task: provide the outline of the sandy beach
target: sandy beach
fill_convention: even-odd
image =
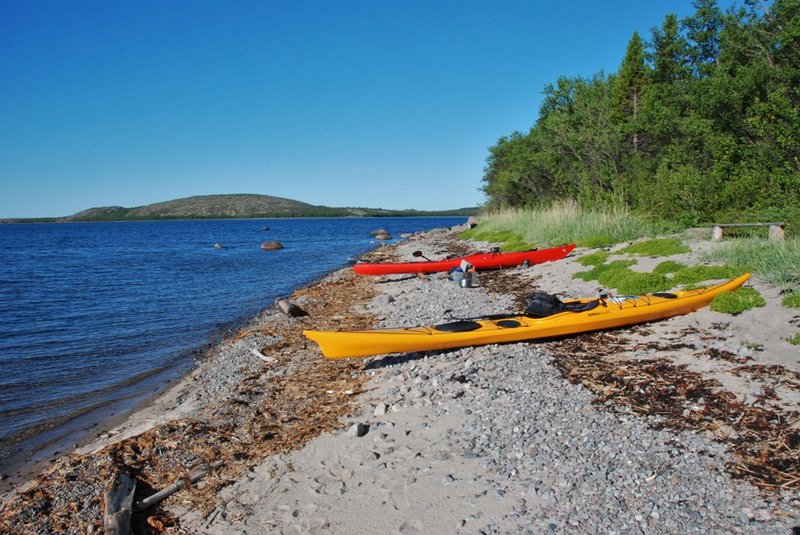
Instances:
[[[286,297],[309,314],[293,318],[271,306],[229,338],[209,349],[196,368],[152,403],[3,496],[0,529],[3,533],[102,532],[103,492],[119,471],[137,479],[137,501],[204,467],[214,467],[197,482],[134,516],[134,532],[208,533],[790,533],[800,522],[800,431],[800,350],[783,339],[798,331],[798,310],[782,308],[780,291],[754,276],[749,283],[765,298],[767,305],[735,316],[704,310],[651,324],[545,342],[509,344],[333,361],[324,359],[315,344],[302,337],[302,330],[410,326],[442,322],[446,318],[522,311],[525,295],[537,289],[572,297],[594,296],[598,284],[571,277],[585,268],[576,259],[593,251],[579,248],[564,261],[478,274],[477,288],[461,288],[444,275],[360,277],[346,267]],[[415,249],[432,258],[487,249],[491,244],[459,241],[457,229],[438,229],[368,253],[366,259],[412,261]],[[642,272],[669,258],[690,265],[703,264],[701,253],[720,244],[689,235],[681,237],[693,252],[668,258],[635,257]]]

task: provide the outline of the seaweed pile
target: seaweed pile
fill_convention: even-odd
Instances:
[[[601,332],[564,339],[548,344],[554,355],[554,363],[569,381],[582,384],[597,394],[597,403],[625,405],[637,414],[652,417],[650,425],[683,430],[709,431],[718,440],[726,443],[733,455],[725,466],[733,475],[763,489],[800,489],[800,432],[797,411],[784,409],[778,402],[774,387],[764,387],[751,403],[722,388],[718,381],[689,370],[686,365],[677,365],[664,358],[648,359],[619,358],[619,354],[640,350],[642,346],[613,333]],[[748,365],[735,368],[737,374],[749,374],[751,379],[770,378],[773,383],[800,392],[800,375],[781,366]],[[666,341],[646,343],[647,348],[659,352],[687,349],[687,345]],[[693,356],[697,358],[708,358],[709,351],[697,351]],[[720,359],[720,353],[716,350],[713,355]]]

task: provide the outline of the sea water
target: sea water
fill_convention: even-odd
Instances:
[[[379,245],[369,234],[376,228],[384,228],[396,239],[403,233],[464,224],[465,217],[453,218],[336,218],[170,221],[0,225],[0,474],[23,461],[37,460],[37,455],[53,455],[53,448],[76,440],[79,435],[164,388],[168,379],[186,372],[191,367],[193,353],[222,335],[228,329],[273,304],[275,299],[353,261],[356,257]],[[280,241],[284,249],[267,251],[259,249],[263,241]]]

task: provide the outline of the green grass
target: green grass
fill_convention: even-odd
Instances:
[[[782,305],[787,308],[800,308],[800,292],[794,291],[784,296],[782,300]]]
[[[616,252],[615,254],[632,254],[651,257],[668,256],[691,252],[690,248],[686,247],[678,238],[657,238],[633,244]]]
[[[768,282],[779,287],[797,287],[800,283],[800,238],[781,240],[735,239],[707,254],[704,259],[712,261],[719,261],[734,265],[742,266],[748,271],[756,272]]]
[[[753,308],[765,306],[766,302],[757,290],[753,288],[739,288],[732,292],[726,292],[715,297],[709,305],[710,309],[721,313],[738,314]]]
[[[499,244],[501,250],[506,252],[527,251],[535,246],[524,240],[520,234],[512,231],[504,230],[487,230],[479,231],[480,227],[476,227],[475,229],[471,229],[462,233],[461,237],[465,239],[471,239]]]
[[[575,242],[580,247],[600,248],[644,238],[651,238],[680,230],[667,222],[653,223],[623,208],[583,210],[576,202],[557,202],[546,208],[532,209],[509,209],[480,215],[478,226],[461,234],[465,238],[500,244],[502,249],[508,251],[524,250],[545,244],[552,246]],[[674,261],[663,262],[652,272],[677,285],[695,285],[707,280],[732,278],[748,271],[756,273],[776,287],[797,289],[800,285],[800,238],[792,237],[779,241],[756,239],[726,239],[722,246],[703,256],[703,261],[727,264],[724,268],[704,266],[687,268]],[[680,241],[674,238],[659,238],[636,243],[618,253],[654,256],[677,254],[688,250]],[[605,263],[608,257],[606,253],[599,251],[583,257],[578,261],[585,266],[594,266],[592,270],[575,275],[586,280],[597,280],[599,274],[609,269],[618,269],[620,265],[612,261],[610,268]],[[644,279],[628,270],[631,286],[642,288]],[[648,277],[649,285],[662,286],[659,278]]]
[[[621,259],[607,263],[597,264],[590,270],[576,273],[572,278],[578,278],[586,281],[597,280],[603,287],[615,289],[618,293],[638,295],[668,290],[677,286],[696,287],[702,282],[711,280],[736,278],[745,272],[740,268],[729,266],[696,266],[688,267],[677,262],[667,261],[658,265],[652,273],[637,272],[628,268],[637,262],[631,259]]]
[[[615,288],[619,294],[634,295],[640,295],[669,289],[674,285],[663,275],[655,273],[643,273],[625,269],[623,270],[615,270],[604,274],[599,281],[603,286],[608,287]]]
[[[672,287],[672,283],[662,274],[637,272],[630,270],[629,266],[633,265],[635,260],[616,260],[608,264],[596,265],[593,269],[575,274],[573,278],[579,278],[586,281],[597,280],[603,287],[616,289],[617,293],[638,295],[658,291],[662,291]]]
[[[684,267],[676,271],[672,277],[668,277],[669,272],[655,271],[648,273],[634,271],[628,268],[636,261],[630,260],[617,260],[607,264],[596,265],[590,270],[576,273],[573,277],[588,281],[596,280],[602,287],[614,289],[621,294],[639,295],[663,291],[679,286],[690,288],[699,287],[701,282],[718,279],[725,279],[734,278],[742,274],[741,269],[729,266],[704,266]]]
[[[726,266],[711,266],[699,265],[684,268],[675,272],[672,278],[674,286],[696,284],[710,280],[735,278],[745,273],[746,269],[739,267],[724,265]]]
[[[463,233],[461,237],[465,238],[496,243],[501,240],[487,238],[497,237],[497,232],[515,234],[523,241],[532,244],[546,243],[552,246],[574,242],[579,246],[597,248],[649,236],[657,236],[675,228],[665,223],[655,223],[649,222],[623,208],[600,210],[582,209],[576,202],[562,201],[545,208],[535,209],[508,209],[489,213],[481,216],[478,226]]]
[[[579,259],[578,258],[578,263],[585,266],[597,266],[602,264],[606,261],[609,256],[608,252],[601,250],[585,255]]]
[[[800,332],[799,332],[797,333],[796,333],[790,337],[787,337],[783,339],[793,345],[800,345]]]
[[[686,265],[675,261],[668,260],[663,262],[662,262],[655,267],[653,271],[654,273],[658,273],[664,275],[668,274],[675,273],[688,267]]]
[[[605,263],[597,265],[592,269],[587,271],[579,272],[573,275],[573,278],[578,278],[588,282],[592,280],[600,280],[601,277],[604,277],[607,272],[618,270],[625,270],[629,271],[628,267],[635,264],[636,260],[617,260],[605,265]]]
[[[764,349],[764,345],[760,343],[751,341],[750,340],[746,340],[742,342],[741,341],[741,346],[748,349],[755,351],[763,351]]]

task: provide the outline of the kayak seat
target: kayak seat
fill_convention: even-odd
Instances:
[[[525,316],[536,318],[542,318],[551,316],[565,311],[578,312],[582,312],[594,309],[599,305],[600,300],[594,300],[587,302],[562,302],[557,296],[544,292],[538,291],[532,293],[528,299],[528,304],[525,311]]]
[[[436,325],[434,327],[435,330],[446,332],[466,332],[476,330],[481,328],[481,324],[477,322],[473,321],[462,320],[449,323]]]
[[[600,299],[596,299],[591,301],[585,302],[578,302],[564,303],[565,310],[573,312],[582,312],[591,310],[597,307],[600,303]]]
[[[663,292],[657,292],[650,295],[652,295],[658,297],[672,299],[677,298],[677,295],[673,293]]]

